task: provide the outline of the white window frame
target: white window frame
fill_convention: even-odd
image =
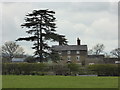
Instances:
[[[71,51],[67,51],[67,54],[71,54]]]
[[[80,51],[76,51],[76,54],[80,54]]]
[[[60,51],[57,53],[60,55],[63,53]]]
[[[76,60],[79,61],[80,61],[80,56],[76,56]]]
[[[67,61],[71,61],[71,56],[67,56]]]

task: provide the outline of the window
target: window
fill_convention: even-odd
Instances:
[[[68,56],[67,59],[69,61],[71,61],[71,56]]]
[[[67,51],[67,54],[71,54],[71,51]]]
[[[120,61],[115,61],[115,64],[120,64]]]
[[[80,54],[80,51],[76,51],[76,54]]]
[[[77,61],[80,61],[80,56],[78,56],[76,57]]]
[[[57,53],[61,55],[62,53],[63,52],[59,52]]]

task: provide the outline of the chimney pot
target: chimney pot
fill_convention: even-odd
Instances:
[[[59,41],[59,45],[62,45],[61,41]]]
[[[80,40],[81,39],[77,38],[77,45],[80,45]]]

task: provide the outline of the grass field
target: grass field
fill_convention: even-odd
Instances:
[[[3,77],[2,75],[3,82],[2,80],[3,84],[2,83],[3,87],[4,88],[117,88],[118,86],[118,77],[102,77],[86,76],[30,76],[26,75],[24,76],[20,75],[22,76],[12,75],[4,75]]]

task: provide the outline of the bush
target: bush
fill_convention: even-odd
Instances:
[[[118,65],[112,64],[102,64],[98,65],[91,65],[89,66],[89,70],[93,71],[99,76],[119,76],[120,74],[118,70],[119,70],[118,67],[119,69]]]
[[[12,74],[15,75],[13,74],[18,75],[38,75],[38,73],[42,73],[46,71],[47,69],[46,70],[47,67],[48,66],[42,63],[4,63],[2,67],[2,74],[6,74],[4,75],[8,74]]]
[[[95,72],[91,70],[86,66],[87,67],[80,67],[79,73],[77,74],[82,75],[95,75],[96,73]]]
[[[120,76],[120,67],[117,66],[119,65],[111,64],[105,64],[99,65],[101,64],[97,65],[99,64],[95,65],[91,65],[84,67],[83,67],[78,64],[73,63],[67,64],[53,64],[49,65],[51,64],[37,63],[3,63],[2,68],[2,74],[5,75],[10,75],[8,74],[17,75],[66,75],[64,76],[69,75],[74,75],[79,74],[81,75],[96,74],[99,76]]]
[[[47,74],[50,75],[68,75],[68,72],[69,70],[66,64],[62,65],[64,64],[53,63],[55,64],[48,64],[48,68],[47,72],[48,70]]]
[[[79,70],[80,72],[80,65],[74,63],[70,63],[69,65],[68,63],[68,67],[70,71],[71,76],[72,75],[74,75],[78,74]]]

